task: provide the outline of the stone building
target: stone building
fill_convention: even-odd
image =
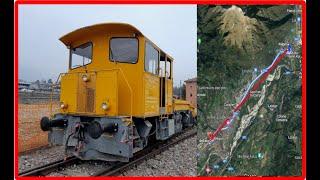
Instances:
[[[191,102],[191,104],[195,107],[197,107],[197,78],[193,78],[185,81],[186,87],[186,100],[190,102]]]

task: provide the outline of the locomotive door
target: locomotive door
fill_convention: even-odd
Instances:
[[[166,86],[166,112],[168,113],[172,113],[173,93],[173,88],[172,71],[172,60],[168,58],[166,58],[166,74],[165,72],[166,78],[165,77],[166,84],[165,82]]]
[[[159,90],[160,94],[159,98],[160,98],[159,104],[160,110],[160,114],[164,114],[165,112],[166,96],[166,89],[165,72],[166,65],[165,62],[166,58],[164,53],[162,52],[161,52],[159,64],[159,72],[160,82],[160,86]]]
[[[161,53],[160,59],[160,63],[159,67],[160,67],[159,73],[160,79],[160,112],[161,114],[170,113],[172,112],[172,94],[173,90],[172,77],[172,60],[166,57],[164,53]]]

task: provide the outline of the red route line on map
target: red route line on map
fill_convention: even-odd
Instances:
[[[288,50],[287,48],[277,59],[274,63],[264,74],[257,83],[255,83],[251,90],[249,92],[237,106],[233,109],[232,114],[223,121],[219,126],[214,133],[208,132],[208,137],[212,142],[218,134],[222,129],[229,121],[231,117],[232,117],[234,112],[236,112],[247,102],[250,97],[250,92],[253,91],[254,91],[259,88],[260,85],[265,81],[268,76],[275,68],[283,58],[286,54]]]

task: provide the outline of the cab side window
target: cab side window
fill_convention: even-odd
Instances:
[[[109,57],[110,61],[113,61],[123,63],[136,63],[138,59],[138,39],[136,38],[125,38],[113,37],[115,38],[111,38],[110,43]]]
[[[171,60],[168,59],[166,63],[166,77],[169,79],[171,79],[171,63],[172,65]]]
[[[148,42],[146,42],[145,51],[145,71],[154,74],[158,75],[158,65],[159,55],[159,51],[155,48]]]

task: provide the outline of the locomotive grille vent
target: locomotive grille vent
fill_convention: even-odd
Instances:
[[[92,88],[87,88],[86,91],[86,112],[94,112],[95,98],[95,90]]]
[[[89,74],[90,80],[85,82],[82,78],[83,74],[79,74],[78,84],[77,101],[77,111],[81,113],[91,113],[95,112],[95,104],[96,82],[96,78],[94,74]]]

